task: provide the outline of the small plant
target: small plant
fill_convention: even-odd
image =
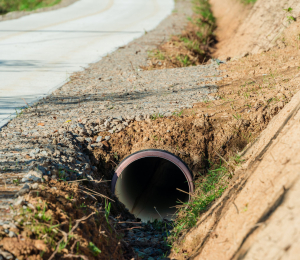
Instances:
[[[296,21],[296,18],[292,16],[287,16],[287,21],[290,23]]]
[[[159,60],[165,60],[166,57],[165,56],[162,52],[158,50],[153,50],[155,51],[149,51],[148,54],[150,58],[155,58]]]
[[[182,110],[178,112],[177,111],[173,112],[173,116],[177,116],[178,117],[182,116],[183,112],[183,110]]]
[[[58,173],[59,180],[64,181],[66,181],[66,172],[62,169],[60,169]]]
[[[91,242],[90,241],[88,247],[92,253],[95,257],[98,256],[101,252],[102,251]]]
[[[69,196],[70,195],[67,195],[66,199],[70,201],[74,198],[73,195]]]
[[[240,120],[241,119],[241,115],[237,113],[234,115],[233,116],[236,120]]]
[[[109,201],[108,203],[106,199],[105,201],[105,217],[108,224],[109,224],[109,216],[111,208],[111,204]]]
[[[20,180],[18,179],[14,179],[13,182],[16,186],[20,185]]]
[[[49,222],[52,218],[52,216],[48,214],[46,214],[46,205],[44,205],[43,210],[41,210],[41,206],[37,205],[39,206],[36,206],[38,213],[37,213],[33,216],[37,219],[43,220],[45,222]]]
[[[163,115],[159,113],[155,113],[157,114],[153,114],[150,118],[152,118],[150,119],[154,121],[155,120],[159,118],[163,118]]]
[[[247,5],[249,4],[253,4],[258,0],[241,0],[241,2]]]
[[[118,153],[116,151],[114,154],[114,157],[118,162],[119,158]]]
[[[175,58],[178,60],[181,64],[182,62],[183,67],[187,67],[187,66],[191,65],[191,62],[188,56],[186,55],[184,56],[180,55]]]
[[[290,7],[286,9],[282,9],[288,13],[291,13],[293,9],[293,8]]]

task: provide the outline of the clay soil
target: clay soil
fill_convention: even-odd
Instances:
[[[9,229],[19,235],[14,238],[5,238],[0,241],[1,249],[11,252],[19,259],[64,259],[62,258],[75,259],[81,256],[81,259],[130,259],[134,254],[132,250],[121,239],[123,235],[122,227],[118,225],[121,219],[132,217],[124,208],[120,209],[117,208],[118,203],[114,203],[112,208],[109,213],[117,218],[105,217],[105,203],[113,202],[113,200],[103,195],[107,187],[105,182],[98,182],[97,187],[103,191],[101,195],[95,191],[91,190],[93,185],[87,182],[84,186],[81,182],[67,183],[69,182],[51,181],[46,185],[40,185],[39,190],[26,195],[16,210],[14,219],[16,224],[16,229]],[[0,232],[4,232],[2,226]],[[58,248],[59,243],[62,245]]]

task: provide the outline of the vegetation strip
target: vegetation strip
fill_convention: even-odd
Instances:
[[[15,11],[32,11],[40,8],[49,7],[53,6],[61,2],[61,0],[0,0],[0,15]]]
[[[149,52],[150,66],[146,68],[148,69],[167,68],[182,67],[193,65],[199,65],[206,61],[211,57],[212,47],[216,41],[214,31],[216,28],[216,20],[210,8],[209,2],[205,0],[192,0],[194,14],[192,17],[188,17],[189,23],[185,30],[181,35],[172,36],[170,41],[162,44],[155,50]]]

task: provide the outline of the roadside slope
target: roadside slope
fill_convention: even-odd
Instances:
[[[295,0],[268,0],[270,1],[258,0],[251,9],[251,6],[246,7],[237,1],[233,0],[219,1],[221,0],[212,0],[212,9],[217,19],[218,27],[217,31],[219,42],[216,46],[217,49],[214,55],[222,59],[226,59],[228,57],[240,57],[249,54],[253,54],[268,50],[270,48],[276,45],[281,41],[280,37],[282,33],[293,21],[288,17],[293,17],[296,19],[300,17],[300,8],[299,1]],[[293,8],[290,12],[284,10],[284,9]]]

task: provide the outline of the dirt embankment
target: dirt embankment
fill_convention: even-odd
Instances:
[[[251,5],[245,6],[238,1],[234,0],[227,0],[223,1],[217,0],[211,0],[212,10],[217,18],[217,24],[218,28],[216,32],[219,41],[216,47],[216,51],[214,55],[222,59],[229,57],[241,57],[247,54],[254,54],[263,52],[280,43],[282,39],[281,35],[284,30],[288,28],[293,21],[299,19],[300,8],[299,1],[295,0],[290,0],[286,1],[282,0],[272,0],[266,1],[262,0],[258,0],[252,9]],[[293,8],[289,12],[288,8]]]
[[[216,201],[207,212],[201,215],[196,226],[186,233],[182,233],[178,241],[173,247],[171,258],[180,259],[299,259],[299,210],[300,206],[297,198],[299,191],[299,164],[300,158],[299,135],[299,109],[300,105],[299,84],[300,71],[299,54],[299,43],[300,24],[298,20],[300,4],[295,2],[270,1],[266,2],[258,1],[254,7],[249,13],[242,24],[236,29],[236,33],[229,40],[221,39],[216,54],[234,57],[240,55],[244,52],[257,53],[222,65],[229,77],[222,82],[218,95],[226,94],[229,102],[238,103],[242,100],[248,100],[244,110],[236,106],[231,106],[233,113],[244,113],[249,115],[251,124],[256,121],[256,129],[263,129],[263,123],[267,123],[267,127],[259,136],[248,143],[242,155],[244,163],[236,169],[234,176],[223,196]],[[284,109],[275,116],[265,110],[273,103],[279,105],[269,110],[279,112],[285,103]],[[290,8],[294,9],[289,12],[282,10]],[[261,104],[262,99],[266,101],[265,105]],[[269,49],[275,42],[277,45]],[[231,124],[229,119],[225,124]],[[232,10],[239,10],[238,6]],[[216,4],[220,1],[212,1]],[[242,94],[242,90],[248,90]],[[221,19],[226,20],[225,16]]]

